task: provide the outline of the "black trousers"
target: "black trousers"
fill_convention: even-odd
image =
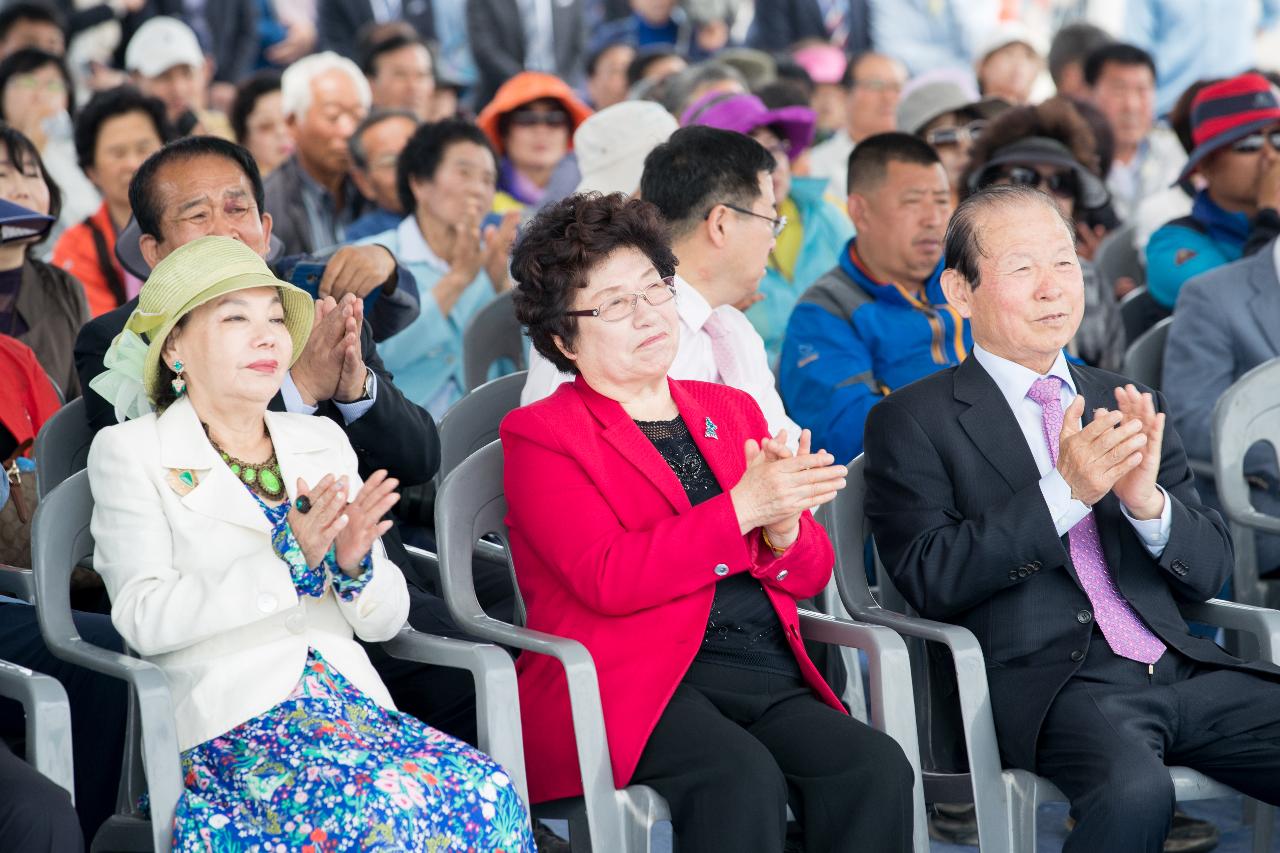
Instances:
[[[128,688],[124,682],[66,662],[52,655],[40,634],[34,607],[26,604],[0,603],[0,658],[56,678],[66,690],[71,710],[76,811],[86,839],[91,840],[101,824],[114,813],[123,753]],[[75,612],[73,617],[80,635],[93,645],[121,651],[124,644],[105,614]],[[13,739],[24,735],[25,719],[21,706],[15,702],[1,702],[0,707],[0,734]],[[1,845],[1,849],[28,849]]]
[[[81,853],[85,846],[79,822],[68,793],[42,775],[0,743],[0,849],[30,853]]]
[[[894,739],[822,703],[799,678],[695,661],[669,702],[647,743],[631,781],[651,786],[667,800],[672,812],[676,853],[781,853],[786,838],[786,808],[789,803],[804,832],[806,849],[814,852],[863,850],[887,853],[912,850],[913,771]]]
[[[1065,842],[1064,853],[1159,853],[1169,829],[1175,801],[1167,766],[1189,766],[1254,798],[1280,805],[1280,682],[1246,672],[1204,667],[1168,649],[1149,677],[1146,665],[1114,655],[1096,630],[1084,665],[1050,706],[1037,747],[1037,772],[1054,782],[1071,801],[1071,813],[1077,823]]]

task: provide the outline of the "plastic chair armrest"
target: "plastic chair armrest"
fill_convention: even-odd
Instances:
[[[1257,639],[1260,651],[1260,660],[1274,664],[1280,663],[1280,611],[1216,599],[1201,603],[1180,603],[1180,611],[1184,617],[1218,627],[1249,633]]]
[[[407,626],[394,638],[382,644],[390,655],[397,658],[470,671],[476,682],[478,747],[499,763],[513,780],[523,801],[529,803],[524,760],[518,689],[514,664],[509,654],[499,646],[443,637],[417,631]]]
[[[27,760],[35,769],[71,794],[74,802],[74,787],[71,728],[68,697],[62,685],[54,678],[5,661],[0,661],[0,695],[21,702],[25,710]]]
[[[29,602],[33,600],[33,590],[34,582],[32,570],[17,567],[4,564],[0,564],[0,594],[6,595]]]
[[[439,559],[437,554],[405,543],[404,547],[412,564],[420,576],[432,580],[438,588],[440,582],[439,571]]]

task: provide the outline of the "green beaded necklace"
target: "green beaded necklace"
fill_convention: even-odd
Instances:
[[[224,450],[209,436],[209,441],[224,463],[228,465],[232,473],[253,492],[270,501],[278,501],[285,496],[283,479],[274,449],[270,457],[263,463],[251,464],[232,456]],[[209,433],[207,425],[204,425],[207,437]]]

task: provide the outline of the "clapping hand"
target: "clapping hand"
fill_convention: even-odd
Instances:
[[[316,301],[316,317],[312,332],[302,353],[289,372],[304,402],[311,405],[337,397],[341,402],[360,398],[366,375],[360,352],[360,330],[363,320],[363,302],[348,293],[338,303],[331,297],[324,297]]]
[[[1162,444],[1165,414],[1156,412],[1152,394],[1139,392],[1133,384],[1115,388],[1118,409],[1129,422],[1139,422],[1145,441],[1141,454],[1141,461],[1126,474],[1118,479],[1113,488],[1117,497],[1135,519],[1143,520],[1158,518],[1163,511],[1165,497],[1157,485],[1162,453]]]
[[[1077,395],[1065,411],[1060,433],[1057,469],[1070,488],[1072,497],[1091,507],[1142,463],[1148,439],[1141,419],[1127,416],[1123,410],[1096,409],[1092,423],[1085,427],[1081,426],[1085,403],[1083,395]]]
[[[747,467],[742,477],[729,493],[743,534],[758,528],[764,528],[773,547],[783,549],[793,543],[798,535],[800,515],[807,509],[825,504],[834,498],[837,491],[846,485],[847,467],[834,464],[835,458],[824,450],[811,452],[811,433],[806,429],[801,432],[798,450],[793,454],[787,446],[786,430],[780,430],[777,435],[759,442],[749,438],[744,445]]]
[[[310,489],[302,478],[297,479],[296,495],[300,498],[305,496],[311,505],[306,513],[299,511],[296,505],[291,506],[288,515],[288,524],[303,554],[308,566],[314,568],[320,566],[339,532],[347,523],[343,510],[346,505],[346,493],[348,489],[347,477],[336,478],[330,474],[323,477],[314,489]]]
[[[393,522],[382,518],[400,498],[395,490],[399,481],[388,477],[385,470],[379,469],[367,479],[357,495],[345,508],[342,525],[338,530],[335,542],[337,564],[342,572],[353,579],[363,573],[359,564],[372,547],[373,542],[389,530]]]

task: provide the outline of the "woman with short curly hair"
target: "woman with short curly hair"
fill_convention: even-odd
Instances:
[[[578,640],[595,662],[615,785],[647,784],[668,800],[679,850],[781,853],[789,803],[803,828],[807,850],[909,850],[912,844],[912,770],[893,739],[850,718],[811,662],[798,632],[797,602],[822,590],[831,576],[832,546],[807,509],[832,500],[847,471],[802,432],[794,455],[783,431],[771,438],[759,406],[748,394],[724,385],[668,378],[680,335],[673,280],[676,261],[657,211],[650,203],[618,195],[578,194],[547,207],[528,224],[512,256],[516,311],[539,354],[577,377],[549,397],[511,413],[501,425],[511,549],[530,628]],[[565,674],[554,659],[526,654],[517,661],[531,799],[536,803],[582,794]]]

